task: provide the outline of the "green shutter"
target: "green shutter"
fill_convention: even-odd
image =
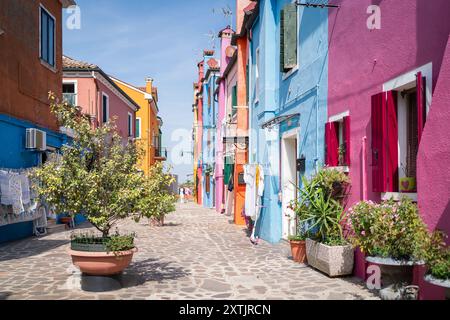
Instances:
[[[282,11],[283,21],[283,71],[289,70],[293,68],[297,65],[297,7],[295,3],[287,4]]]
[[[232,89],[232,118],[237,112],[237,107],[236,109],[237,103],[237,85],[234,85]]]
[[[285,30],[284,15],[284,10],[281,10],[280,19],[280,72],[284,72],[284,34]]]

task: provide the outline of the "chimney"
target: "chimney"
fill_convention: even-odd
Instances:
[[[152,78],[148,77],[145,79],[146,83],[146,92],[150,94],[152,94],[153,85],[153,81],[154,81]]]

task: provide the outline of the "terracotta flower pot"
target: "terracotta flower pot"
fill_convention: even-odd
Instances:
[[[306,242],[304,241],[290,241],[292,256],[294,261],[300,263],[307,263],[306,252]]]
[[[98,276],[109,276],[121,274],[130,264],[133,256],[138,250],[135,248],[131,250],[113,253],[101,252],[89,252],[69,250],[68,252],[72,258],[73,264],[79,268],[81,272],[87,275]]]

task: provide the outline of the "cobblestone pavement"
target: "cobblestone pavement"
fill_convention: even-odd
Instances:
[[[185,204],[177,206],[177,212],[167,217],[165,228],[151,227],[144,220],[139,224],[129,221],[124,222],[119,226],[122,232],[136,232],[138,236],[137,243],[139,251],[135,256],[132,264],[122,276],[113,278],[82,277],[78,270],[74,268],[66,252],[69,246],[70,232],[64,232],[37,239],[33,238],[0,246],[0,299],[140,299],[236,299],[240,300],[255,299],[334,299],[376,299],[360,282],[352,278],[332,279],[306,266],[295,263],[289,258],[290,249],[287,243],[272,245],[262,241],[258,246],[251,245],[244,229],[232,224],[229,217],[218,215],[214,211],[201,208],[193,204]]]

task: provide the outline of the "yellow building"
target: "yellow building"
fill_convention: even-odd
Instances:
[[[145,87],[137,87],[115,78],[111,77],[114,82],[130,97],[140,106],[140,110],[136,114],[136,139],[145,152],[145,154],[141,161],[140,165],[145,174],[148,174],[150,167],[158,161],[165,161],[167,157],[166,151],[162,147],[162,137],[161,133],[162,119],[158,115],[158,93],[157,88],[153,86],[153,79],[147,78]]]

